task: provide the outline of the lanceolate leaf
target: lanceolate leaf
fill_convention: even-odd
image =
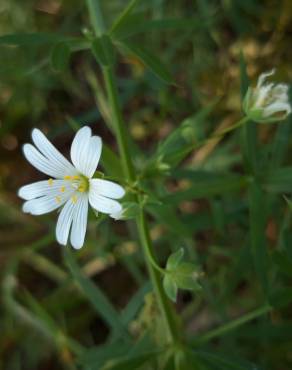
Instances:
[[[64,42],[62,42],[55,45],[52,51],[51,58],[52,67],[57,71],[63,72],[69,65],[70,53],[70,49],[68,45]]]
[[[116,39],[121,40],[141,33],[155,31],[157,32],[161,30],[195,30],[204,29],[208,27],[213,21],[213,19],[204,20],[200,17],[178,18],[169,18],[149,20],[145,20],[145,13],[136,13],[127,17],[127,22],[122,22],[112,30],[111,36]]]
[[[116,30],[123,27],[123,25],[127,24],[128,22],[129,16],[130,16],[132,11],[140,0],[130,0],[128,4],[123,11],[117,18],[114,22],[111,28],[110,32],[111,34],[115,33]]]
[[[0,36],[0,45],[26,46],[38,46],[46,44],[50,44],[62,41],[64,38],[62,35],[46,33],[18,33],[20,34],[14,33],[16,34],[9,34]]]
[[[284,167],[280,168],[275,168],[274,170],[267,174],[262,176],[263,178],[262,182],[264,187],[269,191],[273,192],[277,192],[281,193],[286,192],[291,192],[292,190],[292,167]]]
[[[268,290],[268,283],[267,274],[268,264],[267,247],[267,243],[265,235],[266,221],[266,208],[265,195],[262,190],[259,184],[254,181],[250,186],[248,191],[249,199],[249,208],[250,216],[249,214],[250,222],[250,241],[252,254],[256,271],[264,292],[267,294]]]
[[[152,53],[148,50],[142,46],[127,42],[119,42],[118,45],[123,54],[130,55],[134,55],[158,77],[165,82],[169,84],[175,83],[174,82],[173,78],[169,71],[167,66],[162,63],[157,57],[157,56]]]
[[[178,191],[165,196],[161,200],[166,203],[171,204],[177,204],[182,201],[195,199],[228,193],[231,191],[237,191],[244,187],[248,184],[249,180],[245,176],[227,175],[218,175],[209,179],[204,179],[200,181],[197,181],[191,185],[189,189]]]

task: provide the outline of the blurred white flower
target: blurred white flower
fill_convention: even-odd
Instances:
[[[23,204],[23,212],[35,215],[41,215],[62,207],[58,219],[56,227],[56,237],[59,244],[66,245],[70,232],[70,240],[73,247],[78,249],[83,246],[86,233],[89,203],[94,210],[110,215],[117,214],[123,210],[120,204],[116,199],[123,198],[125,191],[121,186],[106,180],[92,178],[96,170],[102,152],[102,141],[100,137],[92,135],[90,127],[84,126],[76,134],[71,146],[71,158],[73,165],[56,149],[40,130],[36,129],[32,130],[32,139],[35,146],[25,143],[23,150],[25,157],[35,168],[51,177],[47,180],[37,182],[24,186],[19,189],[18,195],[27,201]]]
[[[260,74],[256,87],[249,87],[243,102],[243,109],[246,115],[253,121],[263,123],[268,123],[283,120],[291,113],[291,105],[289,102],[289,97],[288,95],[289,85],[281,83],[280,84],[274,83],[266,83],[266,78],[274,74],[275,70],[274,69],[266,73]]]

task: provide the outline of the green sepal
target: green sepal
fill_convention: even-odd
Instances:
[[[181,248],[179,250],[169,256],[168,261],[167,259],[166,269],[169,271],[175,270],[181,261],[184,254],[184,250],[185,249]]]
[[[185,262],[184,262],[180,264],[175,272],[175,281],[177,285],[180,289],[191,290],[200,290],[201,288],[197,280],[199,275],[198,276],[198,271],[197,267],[193,264]]]
[[[176,282],[173,280],[172,275],[167,273],[164,277],[163,280],[163,284],[164,290],[168,297],[174,302],[176,302],[177,295],[178,289]]]

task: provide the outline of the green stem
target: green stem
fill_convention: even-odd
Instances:
[[[146,258],[147,266],[149,273],[158,302],[159,306],[164,318],[168,331],[168,335],[171,341],[175,344],[180,343],[180,336],[177,327],[176,319],[174,315],[173,309],[168,299],[165,294],[161,281],[161,277],[160,272],[155,269],[150,261],[154,260],[153,253],[153,248],[149,233],[149,229],[147,223],[144,211],[141,209],[139,217],[137,221],[138,229],[140,238],[144,252]]]
[[[103,20],[103,16],[101,10],[99,1],[93,0],[86,0],[88,10],[90,18],[91,23],[94,29],[95,34],[99,37],[100,36],[104,33],[105,29]]]
[[[150,237],[146,218],[142,206],[142,200],[135,196],[136,200],[138,200],[141,208],[140,214],[136,221],[140,240],[142,245],[148,270],[161,312],[164,318],[169,340],[174,344],[180,343],[180,338],[175,315],[171,305],[163,290],[160,273],[156,269],[158,266],[155,261],[152,243]],[[113,121],[124,173],[129,182],[135,182],[136,175],[130,154],[129,146],[127,138],[128,135],[123,118],[119,100],[117,85],[114,75],[112,66],[103,66],[102,70],[111,111],[111,117]],[[103,32],[103,22],[102,17],[97,0],[87,0],[87,4],[91,20],[97,37]],[[93,16],[91,12],[97,12]],[[152,265],[154,261],[156,268]]]
[[[194,144],[194,146],[192,149],[202,146],[213,140],[218,139],[220,140],[222,138],[228,133],[239,127],[244,125],[249,119],[247,116],[244,116],[244,117],[234,124],[221,131],[202,141]]]
[[[161,311],[164,316],[170,339],[174,342],[178,342],[178,337],[174,315],[162,286],[160,272],[164,271],[158,265],[155,261],[152,243],[149,235],[149,231],[144,212],[142,208],[142,203],[141,199],[136,199],[139,201],[141,209],[139,218],[137,221],[139,235],[143,249],[147,266]],[[127,180],[131,182],[135,180],[136,176],[130,155],[130,151],[128,145],[127,136],[119,102],[117,88],[113,74],[112,67],[104,67],[103,72],[108,96],[111,109],[112,118],[114,125],[124,171]]]
[[[127,138],[127,134],[121,111],[119,102],[117,86],[113,72],[112,67],[108,66],[102,68],[104,78],[109,102],[111,110],[111,115],[119,148],[119,151],[121,155],[121,159],[124,173],[129,181],[131,182],[135,181],[135,173],[133,165],[131,160],[129,146]]]
[[[237,327],[242,325],[252,320],[269,312],[272,308],[272,307],[268,305],[265,305],[261,307],[242,316],[232,321],[206,333],[196,338],[194,341],[195,344],[201,344],[207,342],[228,332],[237,328]]]

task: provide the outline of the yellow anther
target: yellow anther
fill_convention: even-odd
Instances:
[[[79,180],[80,178],[80,176],[76,175],[72,176],[72,179],[75,180]]]
[[[75,205],[77,202],[77,196],[75,195],[74,194],[71,198],[72,201]]]
[[[65,191],[65,186],[63,186],[60,188],[60,192],[64,193]]]
[[[51,178],[47,180],[49,181],[48,182],[49,186],[52,186],[53,184],[53,179]]]
[[[60,196],[56,196],[55,199],[57,203],[60,203],[61,201],[61,197]]]
[[[65,178],[63,179],[67,180],[71,180],[72,178],[72,177],[67,175],[63,177]]]

